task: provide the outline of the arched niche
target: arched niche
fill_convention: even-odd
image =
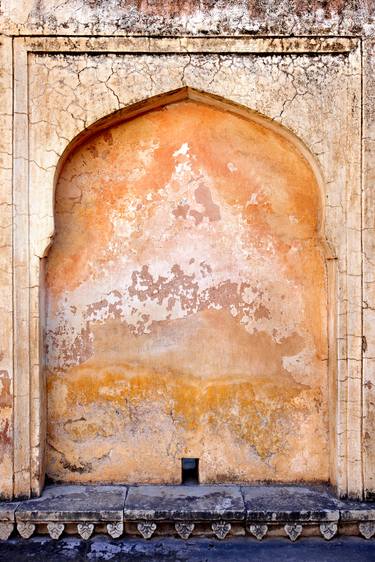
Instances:
[[[330,477],[328,338],[328,282],[326,259],[332,256],[323,234],[322,181],[309,152],[293,134],[254,112],[221,99],[186,88],[141,103],[103,119],[75,139],[62,156],[56,174],[55,213],[55,235],[46,260],[45,300],[46,304],[45,335],[48,396],[47,474],[54,479],[69,482],[109,482],[180,483],[182,458],[199,458],[200,482],[305,481],[328,481]]]

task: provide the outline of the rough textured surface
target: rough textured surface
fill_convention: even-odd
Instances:
[[[51,1],[29,0],[2,0],[3,29],[11,33],[82,34],[88,35],[103,34],[181,35],[190,34],[251,34],[276,35],[335,34],[346,35],[372,32],[374,27],[374,7],[373,0],[342,0],[314,1],[270,0],[264,2],[260,0],[177,0],[169,0],[162,2],[151,0],[124,0],[120,3],[113,0],[99,0],[87,2],[80,0]]]
[[[104,537],[96,537],[87,542],[74,538],[65,538],[58,542],[46,538],[38,537],[25,541],[14,539],[0,544],[0,562],[22,562],[26,561],[47,562],[100,562],[104,560],[112,562],[122,562],[126,557],[135,562],[149,562],[150,560],[164,562],[210,562],[247,561],[268,562],[273,559],[282,562],[342,562],[347,560],[353,562],[374,562],[374,542],[352,537],[344,537],[331,542],[325,541],[321,538],[304,538],[293,544],[287,539],[271,539],[266,542],[259,542],[251,538],[232,538],[225,541],[197,538],[186,541],[170,538],[158,538],[147,541],[137,539],[111,540]]]
[[[327,291],[324,252],[317,233],[321,212],[320,194],[313,172],[293,145],[269,129],[232,114],[191,101],[176,103],[105,131],[78,148],[63,167],[56,189],[56,232],[46,267],[47,307],[46,336],[49,402],[48,475],[58,480],[180,483],[182,457],[199,458],[200,482],[250,481],[263,479],[290,480],[328,480],[327,346],[326,323]]]

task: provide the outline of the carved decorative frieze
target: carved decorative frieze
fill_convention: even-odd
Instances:
[[[249,532],[256,538],[261,541],[266,535],[268,530],[268,526],[265,524],[253,524],[248,527]]]
[[[0,540],[7,540],[11,534],[14,528],[14,523],[2,522],[0,524]]]
[[[17,523],[17,529],[22,538],[23,538],[27,539],[31,537],[35,530],[36,526],[30,522],[24,522],[22,521]]]
[[[179,536],[185,540],[189,538],[195,527],[194,523],[189,523],[184,522],[180,523],[175,523],[175,528]]]
[[[47,527],[50,537],[56,540],[60,537],[64,530],[65,526],[63,523],[53,522],[47,523]]]
[[[123,522],[119,521],[120,522],[112,522],[107,524],[107,531],[109,535],[113,538],[119,538],[123,533],[124,527]]]
[[[337,523],[333,522],[324,522],[320,524],[320,531],[325,540],[329,540],[333,538],[336,534],[338,529],[338,527]]]
[[[231,529],[231,524],[227,522],[223,521],[219,521],[221,522],[216,522],[212,523],[211,527],[214,533],[218,539],[224,539]]]
[[[141,522],[137,524],[137,528],[141,535],[146,539],[150,539],[158,526],[155,523],[146,521],[145,522]]]
[[[292,542],[296,541],[301,534],[303,529],[302,525],[300,524],[287,524],[284,526],[284,530]]]
[[[92,534],[94,530],[94,524],[86,522],[82,522],[84,523],[78,523],[77,525],[77,529],[79,534],[82,538],[86,540],[89,539]]]
[[[372,538],[375,534],[375,521],[363,521],[359,523],[358,527],[361,534],[364,538],[368,539]]]

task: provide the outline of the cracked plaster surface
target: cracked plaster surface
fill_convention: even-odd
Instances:
[[[83,34],[87,35],[102,34],[182,35],[189,34],[235,35],[244,34],[287,35],[336,35],[364,34],[371,35],[374,31],[374,7],[373,0],[348,1],[338,0],[308,2],[301,0],[294,2],[290,0],[272,0],[265,2],[261,0],[203,0],[199,2],[192,0],[169,0],[162,3],[152,0],[124,0],[120,3],[113,0],[92,0],[88,2],[81,0],[54,0],[49,2],[37,0],[4,0],[1,8],[2,27],[7,33]]]

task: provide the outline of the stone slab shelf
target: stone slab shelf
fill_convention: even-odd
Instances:
[[[40,498],[11,503],[7,502],[0,503],[0,540],[6,540],[13,534],[18,533],[24,540],[35,534],[48,534],[55,540],[66,534],[77,534],[87,540],[95,533],[105,533],[114,538],[125,536],[139,536],[149,540],[152,536],[176,536],[186,540],[191,536],[210,536],[221,540],[231,536],[249,536],[258,540],[276,536],[284,536],[295,542],[299,537],[319,535],[328,541],[338,535],[359,535],[368,540],[375,536],[375,503],[367,503],[339,500],[326,487],[286,486],[150,486],[104,486],[52,485],[46,487]]]

